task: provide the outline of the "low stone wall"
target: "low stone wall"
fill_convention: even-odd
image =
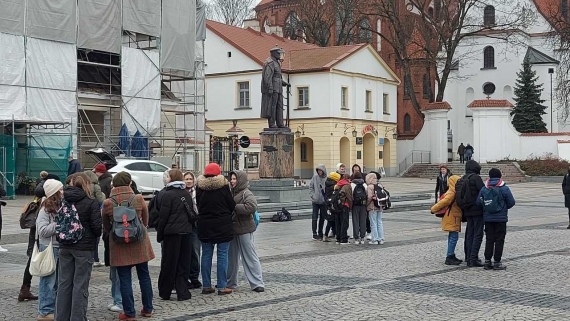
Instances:
[[[527,176],[526,179],[527,182],[539,182],[556,183],[561,184],[564,178],[564,176]]]

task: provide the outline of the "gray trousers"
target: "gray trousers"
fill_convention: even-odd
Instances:
[[[368,214],[365,206],[359,205],[355,205],[357,206],[353,206],[352,211],[353,236],[355,240],[364,239],[366,235],[366,221]]]
[[[272,117],[268,121],[269,126],[272,127],[276,126],[280,128],[284,127],[284,120],[283,113],[284,109],[283,104],[283,94],[273,92],[271,99],[271,113]]]
[[[255,249],[253,232],[243,235],[235,236],[230,245],[228,259],[228,274],[227,272],[228,281],[227,288],[236,288],[238,283],[238,278],[239,262],[241,257],[245,275],[250,284],[251,289],[254,289],[258,287],[264,287],[261,265]]]
[[[62,248],[59,252],[58,277],[58,286],[56,302],[55,317],[55,321],[87,321],[88,291],[92,268],[94,261],[94,251],[84,251]]]

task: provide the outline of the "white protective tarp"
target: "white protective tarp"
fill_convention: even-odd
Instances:
[[[29,37],[72,43],[76,43],[76,0],[36,0],[32,1],[28,0],[27,3],[26,28],[26,35]]]
[[[115,53],[120,53],[121,43],[121,4],[120,0],[78,0],[78,29],[77,44],[79,48],[91,49]]]
[[[26,101],[25,88],[20,86],[14,86],[0,85],[0,121],[5,121],[14,119],[17,120],[26,120],[29,118],[26,114]]]
[[[196,0],[196,39],[197,41],[201,41],[206,39],[206,4],[201,0]]]
[[[147,35],[158,37],[160,36],[161,20],[161,0],[123,0],[122,4],[123,8],[123,29]]]
[[[126,124],[130,135],[133,135],[138,129],[144,137],[148,137],[157,134],[160,128],[161,114],[161,104],[160,100],[139,98],[135,98],[123,97],[123,102],[125,105],[122,110],[122,122]]]
[[[25,63],[24,40],[24,36],[19,36],[0,33],[0,85],[4,85],[23,86],[25,79]]]
[[[122,47],[121,60],[122,95],[128,97],[147,98],[160,100],[161,96],[161,80],[159,70],[159,56],[158,52],[146,51],[134,48]]]
[[[77,68],[76,47],[75,45],[52,41],[30,38],[28,38],[26,49],[26,86],[32,87],[74,91],[76,90],[77,76]]]
[[[77,108],[75,92],[46,89],[34,88],[26,87],[27,101],[27,114],[31,120],[37,120],[61,122],[72,122],[76,123],[77,117]]]
[[[25,29],[24,19],[25,15],[25,6],[26,0],[0,0],[0,32],[23,36]]]
[[[195,0],[170,0],[162,2],[162,22],[161,45],[161,68],[179,70],[193,72],[194,68],[195,43],[196,37],[196,4]]]

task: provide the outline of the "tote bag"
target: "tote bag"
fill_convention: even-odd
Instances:
[[[35,242],[31,259],[29,271],[32,276],[38,276],[38,277],[50,275],[55,272],[56,268],[56,264],[54,256],[53,249],[52,240],[49,244],[45,250],[40,252],[38,246],[38,242]]]

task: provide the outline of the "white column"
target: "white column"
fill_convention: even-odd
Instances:
[[[424,124],[427,128],[429,140],[429,149],[431,152],[431,163],[434,164],[447,163],[447,119],[448,109],[435,109],[424,111],[425,115]]]

